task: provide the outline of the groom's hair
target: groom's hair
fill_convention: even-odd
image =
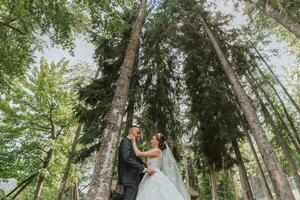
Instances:
[[[140,128],[140,125],[135,124],[130,127],[131,128]]]
[[[128,130],[128,134],[129,134],[131,129],[135,128],[139,128],[141,132],[141,129],[139,125],[135,124],[131,126],[130,127]]]

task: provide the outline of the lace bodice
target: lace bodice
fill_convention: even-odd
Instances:
[[[160,150],[160,156],[152,158],[147,158],[147,165],[148,167],[153,169],[158,170],[160,171],[162,166],[162,153]]]

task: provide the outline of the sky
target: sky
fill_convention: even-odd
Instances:
[[[93,54],[95,49],[94,45],[90,43],[82,37],[80,37],[76,38],[74,42],[75,44],[74,52],[74,56],[70,54],[67,50],[63,50],[60,46],[51,46],[50,41],[50,40],[47,36],[43,36],[42,39],[45,40],[47,48],[44,48],[42,52],[38,51],[35,52],[35,61],[38,63],[42,56],[43,57],[50,62],[57,62],[62,59],[64,59],[69,60],[69,64],[71,65],[75,65],[81,63],[86,63],[96,68],[96,65],[93,58]]]

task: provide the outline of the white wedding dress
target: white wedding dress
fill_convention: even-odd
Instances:
[[[176,187],[170,180],[162,171],[162,160],[163,154],[162,151],[159,157],[151,158],[147,158],[147,164],[148,168],[151,168],[156,170],[158,172],[151,176],[147,174],[144,176],[139,186],[138,193],[136,200],[189,200],[189,198],[185,198],[179,191]]]

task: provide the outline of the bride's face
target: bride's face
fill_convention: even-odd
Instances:
[[[156,137],[155,134],[151,139],[151,145],[152,147],[156,147],[157,146],[159,142]]]

